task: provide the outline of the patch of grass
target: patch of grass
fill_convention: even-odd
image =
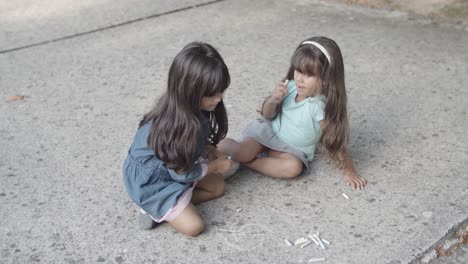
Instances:
[[[360,5],[367,6],[373,8],[381,8],[385,9],[394,10],[399,9],[399,7],[395,2],[394,4],[394,0],[344,0],[345,3],[351,5]]]
[[[350,5],[358,5],[367,6],[372,8],[392,10],[399,10],[412,12],[417,14],[435,17],[443,17],[455,20],[463,20],[468,21],[468,0],[451,0],[429,1],[425,2],[425,0],[412,1],[404,0],[335,0]]]
[[[455,19],[461,19],[468,20],[468,1],[462,1],[455,3],[444,6],[440,11],[440,15],[450,18]]]

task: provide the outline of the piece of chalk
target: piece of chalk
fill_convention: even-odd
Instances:
[[[344,193],[342,193],[342,195],[345,199],[349,200],[349,196]]]
[[[307,262],[311,263],[314,262],[325,261],[325,258],[317,258],[315,259],[311,259]]]
[[[287,245],[292,247],[294,245],[287,239],[283,240],[285,241]]]
[[[321,238],[319,238],[323,241],[322,242],[328,245],[330,245],[330,242],[328,240]]]
[[[324,243],[328,245],[330,244],[330,242],[326,240],[321,237],[320,236],[320,232],[317,231],[316,233],[316,237]]]
[[[303,243],[308,242],[308,239],[307,239],[303,237],[302,237],[298,239],[293,243],[296,245],[302,244]]]
[[[313,236],[309,234],[309,236],[313,242],[317,245],[319,245],[319,243],[317,239]]]
[[[284,85],[287,85],[289,81],[289,80],[286,79],[284,82]]]
[[[321,248],[324,249],[326,249],[325,245],[323,243],[319,237],[317,235],[313,235],[313,237],[317,239]]]
[[[227,156],[228,161],[229,160],[232,160],[232,157],[231,156]]]
[[[312,243],[312,241],[309,241],[301,245],[301,248],[303,248]]]

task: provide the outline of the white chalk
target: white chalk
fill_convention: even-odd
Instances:
[[[308,241],[306,242],[300,246],[302,247],[300,248],[303,248],[312,243],[312,241]]]
[[[330,242],[328,240],[321,238],[319,238],[323,241],[322,242],[328,245],[330,245]]]
[[[241,212],[242,210],[242,208],[238,208],[237,211],[237,212]]]
[[[349,196],[344,193],[342,193],[342,195],[345,199],[349,200]]]
[[[313,242],[317,245],[319,245],[319,242],[314,236],[309,234],[309,236]]]
[[[320,234],[317,230],[316,234],[317,238],[323,242],[324,243],[328,245],[331,243],[327,240],[325,238],[324,240],[321,236],[320,238]]]
[[[320,246],[322,249],[326,249],[326,248],[321,240],[317,235],[313,235],[318,241]]]
[[[227,157],[228,160],[232,160],[232,158],[230,155],[228,156]]]
[[[316,259],[311,259],[308,261],[309,263],[314,262],[325,261],[325,258],[314,258]]]
[[[284,82],[285,87],[288,83],[290,81],[286,79]]]
[[[287,239],[284,240],[288,246],[292,247],[294,245]]]
[[[307,239],[303,237],[302,237],[298,239],[293,243],[296,245],[302,244],[303,243],[308,242],[308,239]]]

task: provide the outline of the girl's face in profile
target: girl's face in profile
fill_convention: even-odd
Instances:
[[[202,110],[210,112],[214,110],[218,104],[222,99],[224,94],[223,93],[219,93],[213,96],[203,96],[200,108]]]
[[[300,101],[306,98],[307,97],[314,96],[318,94],[321,82],[320,77],[316,75],[311,75],[306,73],[302,73],[296,70],[294,70],[294,79],[296,83],[297,87],[298,98],[296,98]]]

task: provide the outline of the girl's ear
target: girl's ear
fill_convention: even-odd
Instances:
[[[328,78],[324,78],[320,77],[320,81],[322,85],[323,86],[327,86],[329,82],[330,81],[326,80]]]
[[[328,82],[321,79],[320,81],[322,90],[328,86]]]

